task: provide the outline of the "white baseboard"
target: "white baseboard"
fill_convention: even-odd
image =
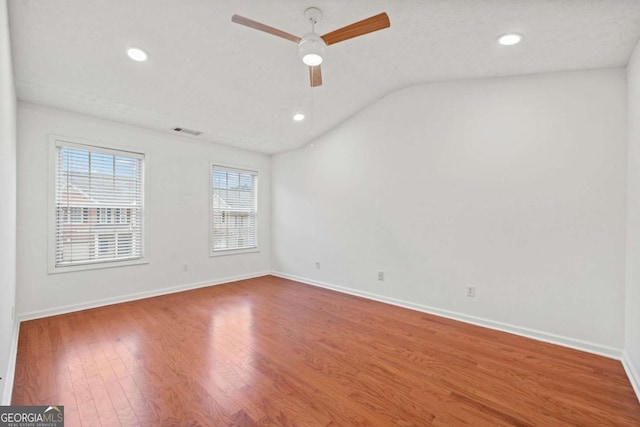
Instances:
[[[19,323],[17,320],[14,324],[14,328],[11,343],[11,347],[9,351],[9,357],[7,370],[5,378],[5,384],[0,405],[11,405],[12,394],[14,383],[16,362],[18,345],[19,331]]]
[[[632,362],[627,352],[623,350],[622,357],[622,363],[631,384],[637,397],[640,403],[640,372],[639,367],[635,367]]]
[[[236,281],[243,280],[269,275],[268,271],[260,272],[223,278],[214,280],[194,283],[165,288],[149,291],[130,294],[111,298],[96,300],[84,303],[68,305],[44,310],[33,311],[19,314],[19,320],[24,321],[47,317],[83,310],[121,303],[169,294],[205,287],[218,285]]]
[[[405,301],[323,282],[279,272],[271,272],[272,275],[289,279],[311,285],[394,305],[451,319],[513,334],[586,352],[618,360],[622,359],[622,349],[615,348],[607,346],[536,330],[451,311]]]

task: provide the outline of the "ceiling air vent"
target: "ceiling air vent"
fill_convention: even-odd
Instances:
[[[173,129],[173,130],[177,132],[184,133],[192,135],[197,136],[201,135],[203,132],[198,131],[190,129],[177,127]]]

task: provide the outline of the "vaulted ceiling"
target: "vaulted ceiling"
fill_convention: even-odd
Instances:
[[[301,147],[395,89],[425,82],[625,66],[640,35],[640,1],[634,0],[316,0],[305,2],[294,0],[54,0],[9,0],[11,37],[18,99],[171,133],[173,127],[186,127],[204,132],[199,139],[266,153],[275,153]],[[310,6],[320,7],[324,16],[315,29],[322,34],[386,10],[392,23],[390,28],[329,46],[323,64],[323,86],[310,89],[308,73],[294,43],[231,22],[232,14],[239,14],[302,37],[311,27],[302,14]],[[496,43],[497,36],[511,31],[525,35],[523,43],[505,48]],[[129,46],[141,47],[151,55],[148,61],[140,63],[130,60],[125,53]],[[293,113],[304,112],[306,120],[293,122]]]

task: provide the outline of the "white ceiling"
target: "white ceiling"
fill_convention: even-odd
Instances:
[[[203,131],[201,139],[265,153],[275,153],[302,146],[390,92],[417,83],[442,80],[517,75],[557,71],[624,66],[640,36],[640,0],[356,0],[272,0],[9,0],[10,22],[17,92],[19,99],[167,132],[177,126]],[[323,87],[309,88],[308,71],[297,56],[297,46],[292,42],[230,22],[234,12],[302,37],[310,28],[302,13],[309,5],[321,8],[325,17],[315,28],[320,35],[386,10],[391,20],[391,28],[329,46],[323,64]],[[497,45],[497,35],[513,31],[524,34],[524,42],[511,48]],[[129,60],[125,53],[127,46],[143,47],[151,56],[144,64]],[[308,119],[298,123],[290,119],[295,112],[304,112]]]

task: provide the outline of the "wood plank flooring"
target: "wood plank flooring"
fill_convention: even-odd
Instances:
[[[640,406],[618,361],[318,288],[269,276],[21,323],[13,400],[13,405],[64,404],[67,426],[159,426],[163,425],[244,426],[485,426],[551,426],[640,425]]]

